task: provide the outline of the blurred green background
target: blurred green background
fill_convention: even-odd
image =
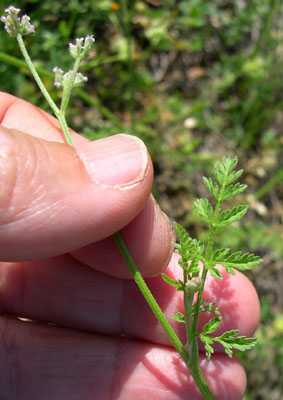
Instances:
[[[213,0],[147,0],[142,1],[78,0],[31,0],[12,3],[29,15],[36,28],[36,35],[27,36],[25,40],[32,58],[54,100],[59,100],[60,93],[54,88],[52,69],[55,65],[68,71],[72,62],[67,50],[68,43],[78,37],[93,34],[96,40],[91,57],[83,63],[81,70],[89,79],[87,85],[76,90],[69,111],[68,119],[71,127],[91,139],[95,139],[123,131],[137,135],[144,140],[153,159],[155,170],[154,193],[163,208],[171,218],[183,224],[190,232],[204,240],[207,236],[206,228],[191,211],[195,198],[208,195],[200,181],[203,174],[208,175],[212,164],[223,155],[238,155],[240,167],[246,169],[242,181],[250,186],[240,200],[250,203],[250,211],[241,225],[235,224],[218,235],[218,242],[233,249],[253,252],[264,258],[264,262],[248,275],[259,292],[262,309],[261,323],[256,335],[259,342],[256,348],[240,356],[247,370],[248,388],[244,400],[281,400],[283,383],[279,368],[283,366],[282,266],[283,214],[282,208],[283,180],[283,91],[282,76],[283,54],[283,9],[281,0]],[[24,64],[16,42],[0,29],[0,89],[25,99],[49,111],[47,106]],[[1,1],[0,14],[11,2]]]

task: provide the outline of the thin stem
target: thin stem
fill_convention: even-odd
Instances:
[[[191,319],[192,311],[192,307],[194,296],[194,291],[192,290],[187,286],[186,285],[184,292],[184,300],[185,320],[185,325],[188,345],[189,347],[193,336],[192,335],[192,326]],[[189,350],[189,352],[189,358],[191,355]]]
[[[200,306],[204,288],[206,278],[208,270],[204,264],[201,279],[201,286],[198,292],[197,300],[195,306],[194,316],[192,328],[192,336],[195,338],[197,334],[198,321],[200,310]]]
[[[112,121],[115,126],[122,131],[126,131],[126,129],[117,117],[108,109],[102,105],[98,98],[94,98],[94,97],[89,95],[89,94],[79,87],[75,87],[74,92],[84,101],[89,105],[97,108],[100,113],[106,118]],[[17,58],[6,54],[7,53],[0,52],[0,60],[6,63],[17,67],[27,69],[29,72],[29,69],[25,61],[21,60]],[[53,78],[53,73],[44,69],[40,67],[34,67],[38,73],[39,73],[43,76],[47,77],[51,79]]]
[[[18,34],[17,36],[17,40],[22,53],[29,68],[37,84],[49,105],[53,111],[59,122],[66,141],[68,145],[74,146],[74,145],[65,117],[64,113],[62,113],[53,100],[49,94],[37,72],[31,60],[27,51],[23,40],[22,35]]]
[[[65,115],[60,112],[57,117],[59,122],[65,139],[67,144],[74,147],[74,143],[72,137],[70,133],[70,131],[65,118]]]
[[[193,336],[197,335],[198,320],[200,311],[200,306],[204,288],[208,270],[206,264],[210,261],[212,254],[213,247],[215,234],[216,230],[216,223],[218,219],[223,195],[225,189],[225,185],[223,185],[220,191],[215,209],[214,216],[214,220],[212,225],[211,225],[208,244],[206,254],[205,260],[203,265],[203,269],[201,279],[201,286],[199,290],[195,307],[195,312],[194,316],[192,332]]]
[[[50,106],[57,118],[60,111],[51,97],[48,92],[44,85],[35,68],[31,60],[27,51],[21,34],[18,34],[16,38],[17,38],[18,43],[22,53],[29,68],[34,78],[40,89],[46,100]]]
[[[75,78],[78,71],[81,60],[80,58],[77,58],[75,61],[73,69],[71,70],[71,74],[68,79],[66,86],[64,87],[60,111],[65,114],[68,106],[72,89],[74,85]]]
[[[205,400],[215,400],[214,396],[210,390],[208,385],[203,375],[199,366],[198,357],[197,355],[197,360],[194,364],[194,365],[189,366],[189,369],[192,376],[196,384],[202,395]],[[198,356],[198,352],[197,341],[195,337],[192,342],[197,344],[194,346],[195,350]]]
[[[119,233],[115,233],[113,237],[127,265],[133,276],[135,281],[150,307],[172,343],[185,362],[198,388],[203,396],[207,400],[214,400],[214,397],[210,390],[200,369],[198,361],[193,363],[189,362],[189,355],[187,351],[172,328],[159,306],[137,268],[124,242]],[[194,338],[193,352],[198,352],[196,338]]]
[[[147,285],[142,276],[138,270],[123,240],[119,233],[114,233],[113,237],[127,265],[133,276],[135,281],[146,300],[150,307],[169,338],[173,345],[186,363],[187,363],[188,359],[188,354],[186,350],[171,326],[162,311],[149,289]]]
[[[198,359],[195,359],[194,344],[194,338],[192,328],[192,309],[194,297],[194,292],[187,286],[186,285],[184,292],[184,309],[185,313],[184,317],[185,321],[185,325],[187,340],[187,344],[186,346],[188,351],[189,357],[188,364],[190,371],[194,366],[198,365]],[[197,354],[198,352],[198,347],[197,349]]]

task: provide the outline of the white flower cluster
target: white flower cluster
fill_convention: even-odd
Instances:
[[[71,76],[72,72],[71,70],[65,73],[64,72],[64,71],[56,66],[56,67],[53,68],[53,71],[55,75],[55,78],[54,85],[59,88],[62,87],[64,88],[69,80]],[[84,82],[86,82],[88,80],[86,76],[85,76],[81,73],[77,72],[79,73],[76,73],[75,80],[73,86],[78,86]]]
[[[83,59],[87,57],[88,57],[91,47],[95,40],[92,35],[87,35],[86,37],[82,38],[77,38],[76,40],[76,44],[70,43],[69,44],[69,50],[72,57],[76,59]]]
[[[29,22],[31,18],[26,15],[25,15],[20,18],[18,15],[21,10],[13,6],[9,6],[5,11],[7,14],[7,16],[2,16],[0,20],[4,23],[4,27],[10,36],[15,37],[19,34],[24,35],[22,36],[27,35],[31,33],[34,33],[34,25],[33,25]]]

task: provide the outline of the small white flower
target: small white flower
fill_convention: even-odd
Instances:
[[[4,23],[4,27],[8,34],[13,37],[17,36],[17,34],[26,35],[27,35],[34,32],[34,25],[30,24],[30,19],[31,18],[26,15],[22,16],[22,18],[18,17],[18,15],[21,10],[12,6],[11,6],[4,10],[7,14],[7,16],[2,16],[0,20]]]
[[[71,70],[65,73],[64,72],[64,71],[56,66],[56,67],[53,68],[53,71],[55,75],[55,78],[54,85],[59,88],[62,87],[64,88],[69,80],[71,76],[72,72]],[[83,73],[78,72],[76,74],[73,86],[78,86],[84,82],[88,81],[87,77],[82,74]]]
[[[55,79],[54,84],[56,87],[60,88],[63,84],[64,71],[56,66],[56,67],[53,68],[53,71],[55,75]]]
[[[73,58],[78,59],[78,58],[82,59],[86,58],[89,54],[91,47],[95,40],[92,35],[88,35],[84,38],[77,38],[76,40],[76,44],[70,43],[69,44],[69,49],[70,53]]]
[[[87,77],[82,74],[83,73],[78,72],[76,75],[74,83],[74,86],[78,86],[83,83],[87,81],[88,79]]]

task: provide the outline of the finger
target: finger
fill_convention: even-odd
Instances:
[[[171,257],[175,240],[175,231],[170,221],[161,211],[153,197],[150,197],[144,208],[136,218],[132,222],[122,229],[120,233],[137,267],[144,277],[149,277],[157,275],[168,265]],[[125,278],[133,278],[113,238],[109,237],[85,247],[71,253],[73,257],[94,268],[99,271],[118,277]]]
[[[0,314],[10,313],[40,321],[51,322],[61,325],[79,329],[113,335],[125,334],[129,336],[165,345],[172,345],[133,281],[118,279],[100,273],[81,264],[68,256],[62,256],[54,259],[29,263],[2,264],[0,268],[1,273],[0,286]],[[223,320],[217,332],[221,333],[231,329],[239,329],[241,335],[252,336],[257,326],[259,318],[259,304],[256,292],[249,280],[240,272],[232,276],[223,272],[223,279],[220,284],[218,280],[209,277],[205,290],[205,297],[219,305]],[[184,325],[170,319],[178,311],[183,312],[183,301],[181,292],[177,292],[174,287],[168,285],[159,277],[146,279],[150,289],[164,313],[183,343],[186,342]],[[174,255],[165,273],[177,279],[180,277],[180,268],[177,261],[178,256]],[[201,325],[211,318],[211,314],[207,313],[201,316]],[[222,347],[216,347],[215,351],[223,351]]]
[[[141,399],[176,400],[191,399],[198,400],[202,398],[179,355],[174,351],[165,347],[152,346],[151,344],[119,338],[103,337],[51,326],[45,326],[0,318],[0,362],[1,372],[0,389],[3,399],[16,397],[20,400],[50,400],[75,400],[91,398],[98,400],[131,400],[135,398]],[[208,361],[201,356],[200,361],[201,368],[216,399],[226,400],[240,400],[245,390],[246,382],[245,374],[238,361],[218,354]]]
[[[110,203],[112,198],[114,204],[116,198],[110,190],[105,194],[107,198],[99,207],[95,206],[100,200],[96,197],[97,203],[85,192],[80,194],[84,200],[89,199],[92,204],[92,209],[88,212],[84,207],[82,199],[78,195],[75,204],[64,203],[64,207],[70,206],[70,210],[65,209],[66,219],[58,206],[57,199],[53,202],[50,211],[55,207],[59,214],[58,219],[61,223],[53,222],[54,228],[49,234],[49,238],[44,237],[44,243],[39,246],[37,242],[43,238],[38,235],[38,226],[34,225],[28,231],[30,236],[23,235],[27,242],[22,241],[23,237],[20,238],[24,253],[21,257],[27,259],[32,257],[37,258],[39,253],[41,258],[50,254],[54,255],[64,251],[72,251],[74,246],[79,247],[84,239],[83,246],[87,245],[91,234],[91,242],[116,231],[113,225],[117,224],[117,231],[125,224],[121,219],[126,218],[130,221],[138,208],[140,211],[151,184],[151,165],[149,161],[149,170],[144,179],[144,184],[134,188],[136,196],[128,196],[128,189],[126,195],[130,205],[126,202],[113,205],[103,225],[94,229],[91,225],[91,232],[87,231],[87,238],[80,228],[88,230],[94,219],[106,217],[100,210]],[[147,276],[153,275],[160,271],[167,263],[172,252],[171,243],[174,239],[171,226],[152,199],[149,199],[140,217],[123,232],[127,244],[139,261],[140,270]],[[27,102],[9,95],[0,92],[0,118],[4,126],[24,129],[33,136],[54,141],[63,141],[57,120],[51,116]],[[108,262],[104,264],[104,272],[119,274],[123,270],[122,276],[130,278],[130,275],[117,251],[116,246],[110,239],[111,245],[107,252],[108,256]],[[93,165],[92,159],[95,155],[88,140],[72,131],[72,136],[87,166],[88,161]],[[90,247],[77,254],[78,257],[89,258],[88,263],[100,269],[102,264],[93,260],[93,254],[99,255],[99,246],[105,248],[106,243],[102,242],[95,248]],[[60,160],[65,162],[63,168],[59,165],[60,172],[58,178],[56,170],[54,179],[58,179],[66,170],[74,181],[76,171],[71,163],[67,163],[68,158],[64,153],[61,146],[59,150],[61,155]],[[20,246],[11,252],[10,246],[6,246],[7,259],[20,259]],[[105,178],[112,179],[114,175],[113,168],[107,169],[105,163],[101,169],[109,174]],[[44,156],[38,164],[42,166],[44,177],[49,169],[48,162],[43,166]],[[132,173],[133,169],[127,157],[126,173]],[[71,189],[69,178],[60,190]],[[83,179],[79,178],[81,185],[75,184],[76,193],[83,184]],[[59,228],[63,231],[66,227],[68,232],[62,232],[59,238]],[[107,145],[108,161],[110,157],[108,141]],[[40,182],[40,187],[46,191],[46,187]],[[115,260],[115,271],[113,271],[113,256]],[[146,225],[147,227],[146,237],[143,233]],[[141,247],[147,248],[147,252],[141,251]],[[75,243],[68,242],[71,236]],[[52,223],[52,219],[48,218],[44,220]],[[122,202],[125,196],[118,196]],[[44,228],[47,235],[50,229]],[[30,253],[30,240],[33,248]],[[75,222],[71,217],[76,214]],[[101,151],[101,145],[95,148]],[[48,252],[42,250],[45,245]],[[47,183],[46,176],[43,182]],[[32,239],[37,239],[34,244]],[[84,224],[87,218],[88,223]],[[33,208],[25,207],[29,210]],[[138,240],[134,240],[136,236]]]
[[[69,145],[46,141],[14,130],[8,130],[2,127],[0,133],[0,180],[2,184],[0,203],[1,212],[0,223],[0,237],[1,243],[0,260],[17,260],[34,259],[58,254],[76,249],[106,237],[121,229],[141,211],[147,200],[151,189],[152,179],[152,166],[145,147],[140,140],[132,136],[120,135],[94,142],[89,142],[79,146],[80,158]]]

